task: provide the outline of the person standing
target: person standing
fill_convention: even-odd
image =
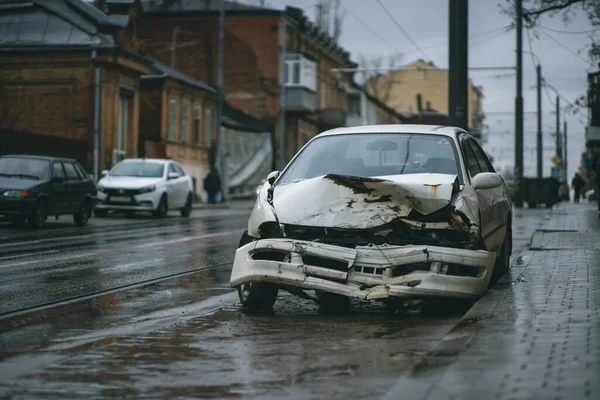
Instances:
[[[217,194],[221,191],[221,182],[219,174],[214,165],[212,165],[209,174],[205,178],[203,182],[204,189],[207,193],[208,197],[208,204],[214,204],[217,202],[216,199]]]
[[[585,185],[585,182],[581,176],[577,171],[572,181],[572,186],[574,189],[574,202],[578,204],[582,193],[582,191]]]

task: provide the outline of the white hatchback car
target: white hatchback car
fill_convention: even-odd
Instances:
[[[181,166],[174,161],[162,159],[125,159],[117,164],[109,171],[103,171],[103,177],[98,183],[97,203],[94,210],[95,215],[99,217],[105,216],[109,210],[132,212],[152,212],[155,217],[164,217],[169,210],[179,210],[184,217],[191,215],[193,200],[193,183],[191,177],[185,174]]]
[[[243,306],[253,309],[270,308],[276,300],[278,289],[282,288],[305,297],[304,289],[316,289],[319,304],[331,308],[347,308],[349,297],[385,303],[408,298],[476,298],[508,269],[512,245],[511,213],[512,207],[508,188],[479,145],[466,131],[453,127],[418,125],[381,125],[336,129],[320,134],[307,143],[281,173],[272,172],[261,189],[235,257],[230,280],[231,286],[236,287]]]

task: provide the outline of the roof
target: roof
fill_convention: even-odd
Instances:
[[[0,47],[20,47],[18,48],[65,46],[114,47],[115,43],[112,35],[103,32],[102,28],[112,27],[123,28],[129,24],[129,17],[119,15],[109,16],[82,0],[35,0],[27,2],[15,0],[0,4]]]
[[[323,132],[319,136],[341,135],[345,134],[368,133],[412,133],[450,136],[454,137],[457,132],[467,132],[459,128],[450,126],[432,125],[410,124],[388,124],[386,125],[374,125],[338,128]]]
[[[1,155],[0,158],[20,158],[35,159],[49,161],[54,161],[73,162],[77,160],[75,160],[70,158],[58,157],[44,156],[26,155],[20,155],[16,154],[14,155]]]
[[[152,62],[150,69],[150,73],[142,76],[141,79],[158,79],[171,78],[179,81],[187,85],[201,89],[213,93],[217,93],[216,89],[209,85],[199,80],[195,79],[172,68],[151,57],[145,57],[148,61]]]
[[[169,1],[155,0],[142,0],[142,6],[145,11],[150,12],[167,13],[190,12],[216,12],[220,11],[222,4],[226,12],[280,12],[279,10],[245,4],[236,1],[224,0],[173,0]]]

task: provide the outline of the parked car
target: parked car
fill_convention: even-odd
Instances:
[[[193,202],[193,183],[191,177],[187,175],[179,164],[172,160],[160,159],[126,159],[118,163],[109,171],[103,171],[103,177],[98,183],[98,201],[94,210],[95,216],[104,217],[111,210],[116,211],[137,212],[150,211],[156,217],[164,217],[169,210],[179,210],[182,216],[187,217],[191,214]]]
[[[94,181],[84,170],[78,162],[72,159],[19,155],[0,156],[0,215],[7,217],[18,223],[26,222],[30,228],[42,228],[49,216],[73,215],[74,223],[78,226],[86,225],[91,215],[93,204],[97,193]]]
[[[319,304],[331,309],[346,309],[350,297],[371,301],[390,302],[412,298],[448,298],[473,299],[482,295],[488,286],[508,270],[512,248],[511,203],[509,190],[475,139],[459,128],[421,125],[383,125],[335,129],[322,133],[307,143],[281,173],[272,171],[260,192],[235,255],[230,281],[232,288],[236,286],[242,306],[251,309],[271,308],[281,287],[305,297],[307,288],[316,290]]]

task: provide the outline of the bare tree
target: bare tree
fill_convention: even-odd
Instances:
[[[360,61],[357,79],[359,84],[362,84],[367,92],[381,101],[388,104],[394,86],[403,82],[395,76],[394,71],[399,65],[403,58],[402,54],[396,54],[389,56],[380,56],[373,58],[369,58],[361,54],[359,57]]]
[[[341,6],[341,0],[335,0],[335,6],[333,16],[333,31],[332,35],[335,43],[338,42],[341,35],[342,29],[343,21],[345,17],[345,12],[342,11]]]
[[[316,15],[315,22],[320,31],[328,34],[337,42],[341,35],[343,22],[345,15],[341,5],[341,0],[319,0],[316,6]]]

